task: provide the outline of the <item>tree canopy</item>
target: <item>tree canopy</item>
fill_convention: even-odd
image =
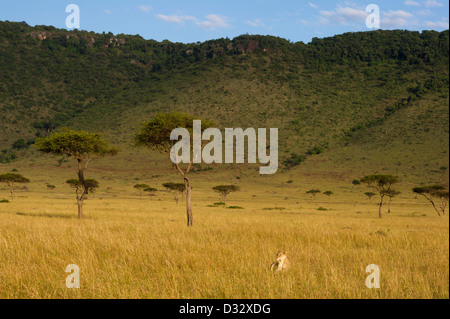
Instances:
[[[13,173],[8,173],[0,175],[0,182],[4,182],[8,184],[8,185],[12,183],[29,183],[30,181],[29,179],[19,174]]]
[[[169,113],[157,113],[151,120],[141,123],[140,129],[138,133],[135,137],[135,143],[139,146],[145,146],[163,153],[169,153],[171,148],[176,141],[169,140],[172,131],[177,128],[184,128],[188,130],[191,136],[191,146],[192,148],[193,128],[193,120],[201,120],[202,130],[214,126],[214,122],[203,119],[181,112],[171,112]]]
[[[111,155],[115,155],[118,153],[118,149],[110,146],[108,141],[106,141],[100,133],[93,133],[85,131],[77,131],[70,129],[62,129],[61,131],[53,133],[47,137],[39,138],[36,140],[35,145],[36,149],[45,153],[50,153],[54,155],[68,155],[78,160],[85,159],[91,159]]]
[[[448,204],[449,198],[449,192],[446,186],[440,185],[429,185],[431,186],[417,187],[413,188],[413,192],[420,195],[424,196],[432,205],[434,209],[435,209],[439,216],[445,215],[446,208]],[[440,203],[435,203],[440,200]]]
[[[99,187],[99,183],[97,180],[93,179],[85,179],[85,184],[89,191],[91,192],[95,190],[95,189]],[[69,185],[73,188],[74,188],[78,191],[82,190],[84,186],[83,185],[78,179],[70,179],[65,182]]]

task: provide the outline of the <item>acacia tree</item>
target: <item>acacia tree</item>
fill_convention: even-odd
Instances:
[[[386,192],[386,197],[387,195],[389,199],[388,204],[388,213],[391,213],[391,202],[393,198],[401,194],[402,193],[393,189],[390,189],[390,190]]]
[[[173,193],[174,199],[177,204],[178,204],[179,199],[179,195],[183,195],[185,193],[186,187],[184,183],[177,183],[170,182],[162,184],[168,191]]]
[[[440,185],[431,185],[433,186],[417,187],[412,190],[416,194],[424,196],[432,205],[435,210],[439,216],[445,215],[446,208],[448,204],[449,198],[449,193],[448,189],[444,186]],[[435,202],[440,201],[440,204]]]
[[[317,189],[312,189],[314,190],[310,190],[305,193],[310,194],[311,194],[314,200],[315,200],[317,194],[321,193],[321,191]]]
[[[89,192],[93,193],[99,186],[99,182],[94,179],[85,179],[85,186],[77,179],[70,179],[65,182],[71,187],[75,189],[76,191],[76,195],[77,203],[80,199],[80,193],[82,194],[84,187],[87,187]]]
[[[83,131],[77,131],[69,129],[64,129],[59,132],[53,133],[47,137],[37,139],[35,145],[36,149],[41,152],[59,156],[66,155],[76,160],[78,165],[78,179],[82,186],[82,190],[77,198],[78,210],[78,218],[83,219],[83,202],[89,192],[89,186],[84,176],[85,171],[92,160],[100,157],[109,156],[113,156],[118,153],[118,149],[109,146],[109,142],[103,138],[102,134]]]
[[[379,211],[379,218],[382,218],[382,208],[384,204],[384,199],[392,190],[392,186],[400,181],[397,176],[387,175],[383,175],[377,174],[379,175],[369,175],[364,177],[359,181],[366,184],[370,187],[375,188],[380,196]]]
[[[222,199],[223,203],[227,204],[226,203],[227,197],[231,192],[235,192],[240,190],[240,187],[235,185],[220,185],[212,188],[215,192],[219,193]]]
[[[363,194],[365,195],[369,198],[370,202],[372,201],[372,197],[376,195],[376,193],[372,192],[367,192]]]
[[[150,194],[150,196],[154,196],[151,194],[158,191],[157,190],[156,188],[149,187],[143,190],[143,191]]]
[[[362,183],[360,181],[355,179],[355,180],[352,181],[353,186],[352,190],[354,190],[356,186],[360,185]]]
[[[170,137],[173,130],[178,128],[186,129],[190,135],[190,154],[192,154],[190,161],[184,169],[180,163],[176,163],[172,162],[175,168],[180,174],[183,177],[186,191],[186,203],[187,223],[188,227],[193,225],[193,217],[191,203],[191,182],[188,176],[192,166],[194,157],[200,154],[193,154],[193,120],[201,120],[202,129],[213,127],[215,125],[210,121],[200,119],[184,113],[173,112],[164,114],[160,113],[156,114],[151,120],[143,123],[135,137],[136,145],[145,146],[165,154],[169,155],[172,147],[177,141],[171,140]]]
[[[134,185],[134,188],[138,190],[139,192],[140,199],[142,199],[142,192],[146,189],[150,187],[149,185],[145,184],[138,184]]]
[[[19,174],[13,173],[8,173],[0,175],[0,182],[6,183],[10,191],[12,201],[13,199],[14,201],[14,194],[15,184],[20,184],[29,183],[30,181],[29,179]]]
[[[323,194],[327,196],[328,196],[329,200],[330,202],[331,200],[331,195],[335,194],[331,191],[325,191]]]

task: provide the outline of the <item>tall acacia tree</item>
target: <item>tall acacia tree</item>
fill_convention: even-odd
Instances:
[[[81,196],[77,196],[78,212],[78,218],[83,219],[83,202],[90,190],[90,186],[84,176],[85,171],[92,160],[100,157],[109,156],[113,156],[118,153],[118,149],[109,146],[109,142],[103,138],[102,134],[83,131],[77,131],[69,129],[64,129],[60,131],[53,133],[47,137],[37,139],[35,143],[36,149],[44,153],[52,154],[58,156],[66,155],[76,160],[78,165],[78,179],[82,186]]]
[[[10,190],[11,198],[13,201],[14,199],[14,194],[15,184],[19,184],[28,183],[30,182],[30,180],[19,174],[11,173],[6,173],[8,174],[4,174],[0,175],[0,182],[2,182],[6,183]]]
[[[439,216],[445,215],[445,212],[448,204],[449,198],[449,191],[445,186],[441,185],[430,185],[432,186],[418,187],[414,188],[413,191],[416,194],[424,196],[432,205],[435,210]],[[440,200],[440,204],[435,203]]]
[[[186,194],[186,201],[187,223],[188,226],[193,226],[193,217],[191,205],[191,182],[188,176],[192,166],[194,157],[199,154],[193,154],[193,120],[201,120],[202,129],[206,129],[214,126],[213,122],[189,115],[184,113],[173,112],[171,113],[158,113],[149,121],[142,123],[138,133],[135,135],[135,143],[139,146],[145,146],[158,151],[169,156],[172,146],[177,142],[170,139],[172,131],[177,128],[182,128],[187,130],[190,135],[190,150],[191,156],[190,161],[184,169],[181,164],[173,163],[174,167],[184,179]]]
[[[379,211],[379,218],[382,218],[382,208],[384,204],[384,198],[389,195],[393,193],[392,185],[393,185],[399,182],[399,178],[397,176],[387,175],[370,175],[363,177],[360,181],[377,190],[380,196]]]

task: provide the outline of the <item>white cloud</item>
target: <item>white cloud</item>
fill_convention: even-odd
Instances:
[[[320,11],[321,19],[320,17],[320,22],[324,24],[336,23],[337,24],[348,25],[354,23],[364,23],[366,18],[367,18],[367,14],[365,10],[357,9],[349,7],[338,7],[337,9],[330,11]]]
[[[404,27],[411,24],[411,21],[414,17],[414,15],[408,12],[401,10],[391,10],[387,12],[384,12],[383,17],[381,21],[381,27],[384,28],[399,28]]]
[[[187,21],[192,21],[200,28],[205,29],[214,30],[218,28],[224,28],[229,27],[228,20],[227,18],[219,16],[215,14],[211,14],[207,15],[205,20],[200,20],[195,17],[191,16],[172,15],[168,15],[158,14],[156,17],[166,22],[173,23],[183,24]]]
[[[313,8],[316,9],[318,9],[318,6],[315,4],[311,2],[309,2],[308,5]]]
[[[148,5],[141,5],[137,7],[139,8],[138,9],[143,12],[145,13],[149,13],[152,9],[152,7]]]
[[[439,21],[426,21],[423,26],[428,28],[431,29],[448,29],[449,27],[449,21],[443,19]]]
[[[224,28],[229,27],[229,25],[227,21],[227,18],[218,16],[219,15],[214,14],[210,14],[206,16],[206,20],[200,21],[196,21],[196,23],[200,28],[214,30],[218,28]]]
[[[440,2],[436,0],[428,0],[425,2],[425,6],[428,7],[441,7],[445,5]]]
[[[251,26],[254,27],[263,27],[266,25],[259,19],[255,19],[253,20],[248,20],[245,22],[246,24]]]
[[[406,0],[408,1],[404,1],[404,4],[408,6],[420,6],[421,4],[419,2],[411,0]]]
[[[106,9],[103,11],[107,14],[112,14],[112,11],[108,9]]]
[[[157,18],[166,22],[173,23],[184,24],[185,21],[190,20],[196,20],[194,17],[190,16],[171,15],[166,15],[160,14],[156,15]]]

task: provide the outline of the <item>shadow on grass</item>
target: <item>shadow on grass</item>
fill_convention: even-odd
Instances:
[[[77,219],[79,218],[75,215],[71,215],[56,213],[52,214],[48,213],[32,213],[16,212],[16,215],[22,216],[33,217],[55,218],[68,219]],[[84,217],[84,219],[89,219],[89,217]]]

